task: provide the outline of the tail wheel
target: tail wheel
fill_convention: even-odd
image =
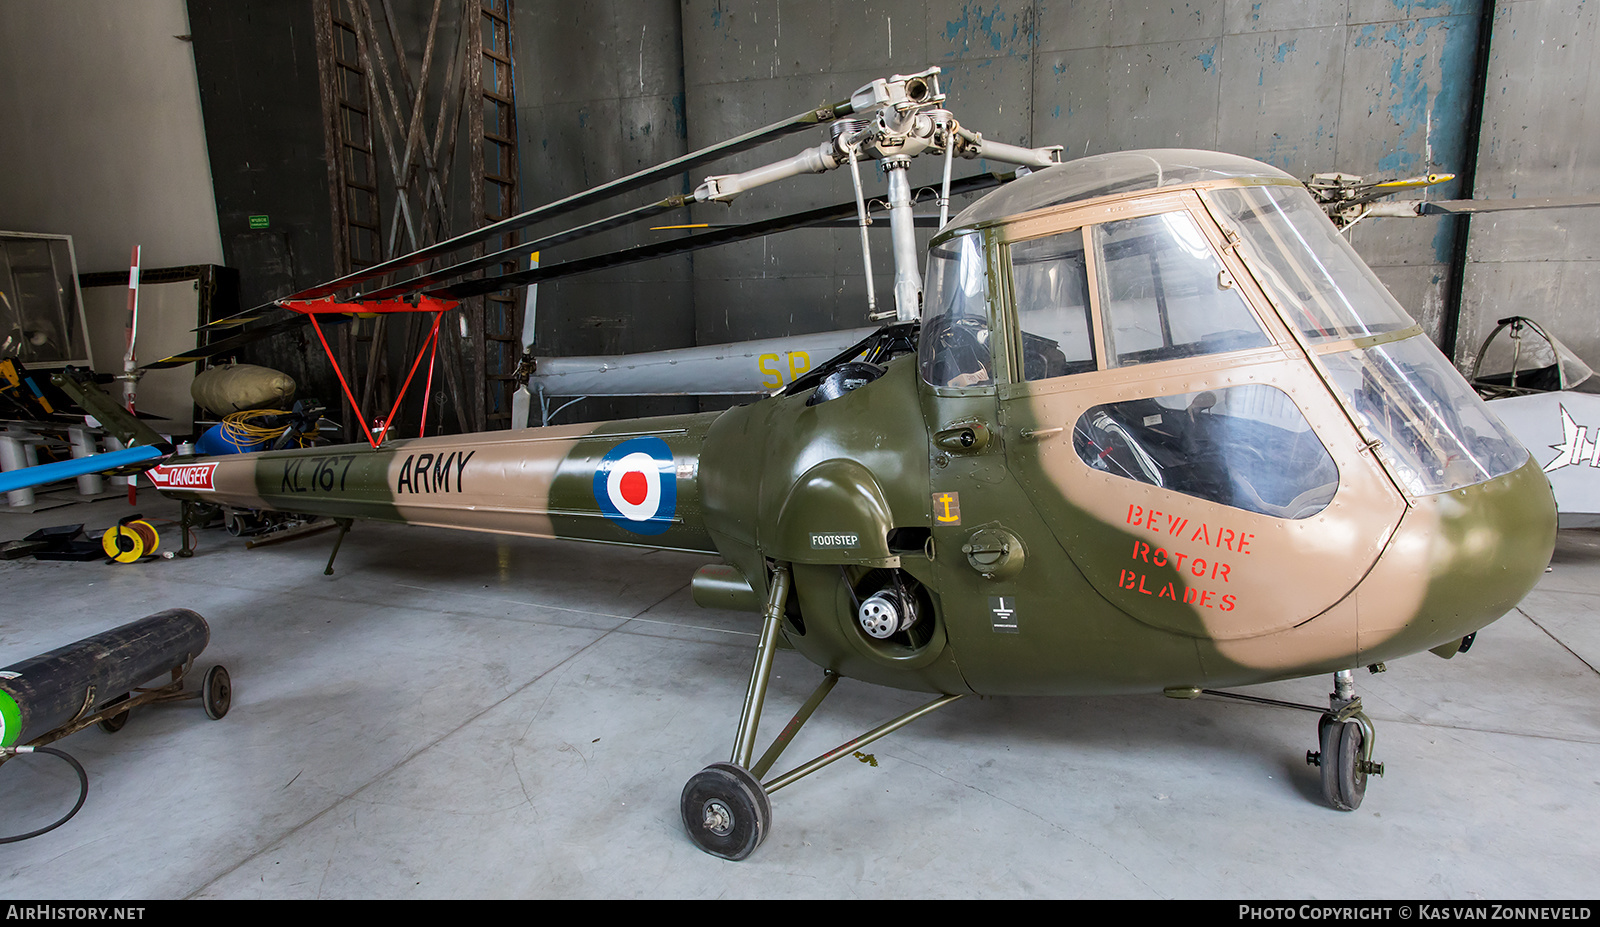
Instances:
[[[97,726],[106,733],[115,733],[121,730],[127,722],[131,713],[130,709],[103,718],[97,722]],[[128,700],[130,695],[126,693],[109,701],[105,707],[110,707]]]

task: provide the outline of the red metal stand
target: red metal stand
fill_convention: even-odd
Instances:
[[[418,353],[387,417],[378,421],[383,440],[387,439],[392,421],[416,372],[424,353],[430,354],[430,360],[419,433],[420,438],[424,433],[438,340],[438,334],[444,313],[456,308],[459,302],[435,299],[424,295],[417,297],[416,301],[393,300],[364,303],[340,303],[330,298],[318,300],[281,300],[278,305],[308,316],[327,355],[353,412],[360,422],[370,445],[375,449],[383,442],[373,435],[317,319],[318,314],[344,314],[430,312],[435,316],[433,324]]]

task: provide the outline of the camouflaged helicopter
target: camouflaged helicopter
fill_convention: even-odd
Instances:
[[[761,631],[730,757],[691,776],[680,797],[685,830],[706,853],[743,860],[771,831],[771,793],[924,715],[971,694],[1007,696],[1155,693],[1188,699],[1217,688],[1332,673],[1335,684],[1307,761],[1319,766],[1327,802],[1347,812],[1363,802],[1376,733],[1353,689],[1352,670],[1428,649],[1450,657],[1531,590],[1553,551],[1556,513],[1544,475],[1349,246],[1298,180],[1265,164],[1218,152],[1134,150],[1054,164],[1053,151],[990,146],[984,157],[1032,167],[941,225],[921,262],[896,229],[898,307],[920,302],[920,314],[882,329],[766,398],[720,412],[403,440],[166,461],[148,473],[159,489],[191,505],[208,504],[699,552],[722,558],[693,576],[698,603],[761,613]],[[785,176],[877,156],[896,190],[895,142],[946,156],[979,146],[942,108],[934,72],[873,82],[847,102],[798,116],[790,125],[835,125],[828,143],[766,171]],[[930,693],[931,701],[783,774],[770,774],[779,756],[838,679]],[[774,653],[792,647],[821,668],[823,681],[763,755],[754,752]],[[426,291],[444,300],[549,277],[544,268]],[[353,283],[347,277],[309,295],[314,299]],[[711,177],[709,199],[732,184]]]

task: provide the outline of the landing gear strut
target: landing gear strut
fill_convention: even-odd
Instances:
[[[771,813],[770,794],[933,711],[963,697],[959,694],[945,695],[897,717],[796,768],[762,783],[763,778],[839,679],[838,673],[825,670],[823,679],[760,759],[752,764],[754,745],[791,581],[788,564],[778,564],[773,573],[760,640],[730,762],[712,764],[689,779],[681,795],[680,809],[686,832],[704,852],[731,860],[742,860],[755,851],[770,832]]]
[[[1352,811],[1358,808],[1363,800],[1369,775],[1383,776],[1384,765],[1372,760],[1375,737],[1374,725],[1363,711],[1360,698],[1355,696],[1352,670],[1335,672],[1335,691],[1330,694],[1329,707],[1325,710],[1316,706],[1208,689],[1172,689],[1167,692],[1171,697],[1190,698],[1204,694],[1250,702],[1319,713],[1318,728],[1319,751],[1307,751],[1306,764],[1320,768],[1324,798],[1337,810]],[[1382,672],[1382,664],[1376,664],[1371,671]]]
[[[1359,697],[1354,696],[1352,674],[1348,669],[1335,674],[1335,691],[1330,694],[1330,707],[1318,721],[1319,752],[1307,751],[1307,764],[1320,767],[1324,798],[1335,808],[1342,811],[1352,811],[1359,807],[1364,797],[1368,774],[1383,776],[1384,766],[1372,760],[1375,733],[1372,723],[1362,711]]]

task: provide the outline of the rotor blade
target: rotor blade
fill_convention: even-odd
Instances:
[[[529,285],[525,293],[521,342],[524,353],[530,351],[536,341],[536,307],[537,285]],[[529,269],[538,269],[540,262],[540,252],[536,251],[531,254]]]
[[[501,276],[457,283],[443,288],[427,291],[426,295],[455,299],[503,290],[548,280],[717,246],[793,229],[820,225],[856,215],[854,201],[755,223],[722,229],[670,241],[642,246]],[[255,310],[255,326],[203,346],[143,365],[140,369],[162,369],[175,367],[233,351],[239,347],[276,334],[295,330],[306,321],[304,316],[274,305]],[[1015,178],[1015,172],[976,175],[951,183],[951,195],[975,192],[997,186]],[[913,197],[937,189],[931,185],[914,189]]]
[[[692,197],[674,196],[657,202],[527,242],[515,245],[480,258],[475,258],[444,268],[426,273],[364,295],[362,299],[384,299],[411,293],[430,285],[518,258],[530,250],[537,251],[580,239],[680,208],[692,201]]]
[[[138,293],[141,273],[140,260],[140,246],[136,244],[132,249],[129,279],[127,340],[127,347],[123,363],[124,378],[122,391],[125,406],[131,411],[136,407],[136,381],[134,377],[136,369],[136,346],[138,311]]]
[[[308,320],[306,315],[279,308],[276,315],[268,316],[270,321],[183,352],[142,365],[139,369],[144,370],[173,368],[230,352],[238,348],[265,338],[299,329]],[[325,325],[343,324],[348,319],[334,314]]]
[[[531,410],[531,392],[527,384],[523,383],[514,391],[512,399],[512,413],[510,425],[510,430],[522,430],[529,427],[529,414]]]
[[[660,179],[689,170],[714,160],[751,149],[772,140],[850,115],[854,110],[848,99],[801,113],[767,126],[698,150],[508,218],[293,294],[286,299],[315,299],[404,268],[411,267],[471,245],[488,241],[497,236],[572,212],[598,201],[645,186]]]
[[[536,305],[537,285],[529,285],[525,290],[521,339],[524,360],[529,355],[536,339]],[[529,382],[525,377],[512,395],[512,417],[510,427],[513,431],[528,428],[532,396]],[[536,269],[540,262],[540,252],[535,251],[529,257],[529,269]],[[518,375],[522,375],[527,368],[524,362],[519,362]]]
[[[703,249],[764,236],[769,234],[818,225],[856,214],[857,204],[851,201],[735,227],[716,230],[669,241],[639,246],[525,271],[458,283],[425,292],[430,296],[447,299],[460,299],[501,291],[519,286]],[[1004,175],[986,174],[965,178],[950,185],[952,195],[972,192],[999,185],[1015,177],[1015,171]],[[929,186],[914,191],[913,196],[936,188]]]
[[[1423,202],[1419,209],[1419,215],[1449,214],[1454,215],[1502,211],[1600,206],[1600,198],[1590,197],[1568,197],[1563,198],[1502,199],[1498,200],[1451,200]]]
[[[1456,178],[1454,173],[1431,173],[1430,174],[1407,178],[1379,182],[1369,185],[1375,188],[1411,188],[1422,187],[1445,183]]]
[[[677,226],[652,227],[651,231],[702,229],[712,230],[739,227],[738,223],[695,223]],[[857,228],[859,219],[853,216],[846,219],[836,219],[814,223],[809,228]],[[914,226],[920,228],[942,228],[938,215],[914,215],[913,220]]]
[[[0,474],[0,492],[8,492],[113,469],[166,457],[168,452],[156,446],[137,446],[68,460],[41,464]]]

